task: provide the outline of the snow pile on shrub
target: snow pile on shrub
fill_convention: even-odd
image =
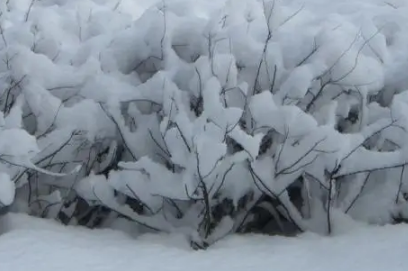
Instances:
[[[12,209],[43,217],[58,218],[62,223],[112,227],[129,220],[140,231],[181,232],[190,238],[194,247],[206,247],[229,233],[255,231],[290,234],[303,231],[330,233],[340,227],[345,217],[380,224],[398,222],[408,218],[407,207],[408,119],[408,82],[402,71],[407,65],[406,41],[403,35],[408,24],[407,7],[399,3],[347,2],[335,5],[339,13],[331,13],[329,0],[322,7],[322,15],[313,14],[313,4],[301,6],[298,2],[242,0],[209,3],[205,1],[161,1],[141,13],[132,1],[82,0],[61,1],[53,0],[39,1],[11,0],[2,2],[0,8],[0,79],[0,105],[2,110],[0,131],[1,203],[8,206],[16,194]],[[348,8],[360,8],[360,12],[350,12]]]

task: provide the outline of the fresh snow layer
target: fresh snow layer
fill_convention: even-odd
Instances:
[[[157,270],[198,271],[211,269],[225,271],[231,270],[328,271],[363,271],[406,270],[406,254],[408,250],[408,226],[394,226],[362,228],[329,238],[308,234],[295,238],[252,236],[232,236],[219,242],[206,251],[193,252],[181,236],[173,235],[145,235],[135,239],[120,232],[109,230],[87,230],[80,228],[64,227],[51,222],[13,214],[0,218],[0,270],[11,271],[64,271]],[[65,82],[64,86],[78,85],[86,81],[81,94],[90,99],[103,101],[107,97],[121,100],[133,94],[132,81],[119,72],[127,69],[128,51],[147,49],[136,45],[142,42],[130,40],[126,32],[150,5],[162,1],[148,0],[41,0],[31,9],[31,0],[0,0],[0,9],[5,15],[0,16],[1,27],[7,34],[5,38],[9,46],[14,46],[22,52],[16,59],[15,75],[28,74],[39,82],[31,85],[26,94],[32,108],[38,109],[35,114],[50,117],[37,125],[45,131],[59,109],[58,103],[50,102],[54,106],[45,106],[40,94],[45,88],[52,89],[61,99],[66,97],[60,92],[61,82]],[[400,89],[408,87],[408,34],[408,0],[288,0],[281,1],[282,9],[289,20],[282,19],[286,29],[279,42],[284,54],[296,56],[309,48],[313,43],[303,45],[303,41],[310,37],[322,26],[333,31],[333,37],[321,35],[321,39],[334,40],[330,45],[339,45],[332,51],[341,51],[354,38],[356,28],[361,28],[361,32],[368,36],[373,53],[365,53],[384,62],[384,70],[373,69],[356,74],[364,80],[368,77],[384,76],[386,85],[391,88]],[[237,9],[244,7],[245,1],[237,0],[166,0],[178,14],[206,20],[226,4],[237,3]],[[62,109],[57,122],[91,130],[105,121],[92,106],[83,102],[75,105],[75,110]],[[27,15],[28,22],[35,22],[42,35],[36,44],[37,55],[25,54],[23,48],[33,46],[33,38],[21,20]],[[297,88],[298,79],[306,81],[311,75],[300,70],[293,74],[293,84],[283,85],[290,91]],[[0,189],[8,195],[1,195],[4,204],[11,202],[9,179],[3,176]],[[31,144],[21,144],[9,151],[26,153],[34,148]],[[375,36],[378,27],[383,36]],[[236,133],[237,140],[243,137]],[[331,46],[326,53],[330,56]],[[340,27],[342,32],[335,32]],[[343,44],[336,43],[343,40]]]
[[[206,251],[192,251],[179,236],[153,235],[146,235],[134,240],[127,235],[111,230],[89,230],[81,228],[65,227],[52,222],[29,217],[25,215],[10,214],[0,219],[0,270],[25,271],[29,270],[38,271],[107,271],[128,270],[149,271],[153,270],[202,271],[212,270],[229,271],[267,270],[292,271],[324,271],[328,270],[335,271],[401,271],[406,270],[406,254],[408,250],[408,227],[403,225],[397,226],[358,228],[349,233],[332,237],[324,237],[308,234],[295,238],[252,236],[233,236],[221,241]]]
[[[11,181],[9,175],[5,173],[1,172],[0,173],[0,206],[7,206],[9,205],[13,202],[15,194],[15,185],[13,181]]]

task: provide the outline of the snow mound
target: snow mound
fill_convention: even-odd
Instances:
[[[254,225],[263,229],[284,231],[285,225],[290,224],[289,231],[332,234],[344,226],[336,216],[378,224],[385,224],[408,219],[408,122],[407,98],[408,40],[408,6],[405,0],[347,0],[343,1],[327,0],[162,0],[0,0],[0,160],[0,202],[14,211],[22,211],[41,217],[58,219],[65,224],[94,227],[115,225],[125,217],[141,232],[152,231],[184,234],[194,246],[204,248],[231,233],[255,231]],[[256,211],[262,207],[271,222],[264,226]]]

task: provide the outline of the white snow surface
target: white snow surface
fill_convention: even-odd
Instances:
[[[201,21],[213,20],[224,11],[232,16],[223,18],[228,23],[237,25],[236,36],[231,29],[229,35],[235,44],[237,61],[251,63],[252,53],[261,50],[265,29],[255,20],[251,26],[251,35],[241,37],[243,14],[248,21],[259,16],[260,9],[250,8],[257,0],[42,0],[31,6],[32,0],[0,0],[0,48],[6,48],[4,56],[14,55],[11,76],[27,80],[23,94],[33,114],[41,120],[37,124],[39,138],[36,145],[32,136],[19,130],[22,114],[18,102],[8,115],[0,117],[0,153],[25,161],[40,148],[42,157],[53,151],[48,141],[58,143],[76,129],[88,130],[88,139],[114,135],[114,127],[106,124],[106,116],[102,114],[98,102],[112,104],[111,112],[114,116],[116,102],[143,99],[146,94],[153,100],[172,95],[177,102],[183,98],[175,96],[170,83],[161,94],[154,93],[159,78],[143,85],[130,73],[136,61],[159,50],[157,46],[162,34],[155,30],[163,26],[158,11],[146,10],[156,3],[169,4],[172,14],[168,19],[169,34],[176,25],[179,32],[199,41],[193,27],[203,30]],[[136,238],[123,232],[109,229],[97,230],[62,226],[48,220],[42,220],[18,214],[8,214],[0,219],[0,271],[43,271],[178,270],[226,270],[333,271],[353,270],[360,271],[398,271],[407,269],[405,257],[408,250],[408,227],[404,225],[377,227],[355,225],[345,233],[329,237],[324,237],[309,233],[293,238],[258,236],[229,236],[213,245],[206,251],[192,251],[182,235],[143,235]],[[258,123],[273,126],[276,122],[273,117],[263,118],[265,112],[275,113],[279,110],[270,106],[276,102],[288,106],[305,94],[304,86],[325,68],[333,66],[333,81],[364,86],[363,92],[375,91],[385,84],[392,92],[406,90],[408,86],[408,0],[282,0],[277,2],[279,13],[273,15],[267,25],[272,29],[281,28],[276,37],[276,51],[267,55],[278,65],[289,70],[315,46],[320,46],[317,54],[308,61],[312,63],[300,66],[289,76],[287,82],[281,82],[282,92],[274,97],[261,94],[255,95],[254,115],[259,114]],[[295,111],[279,107],[293,127],[292,134],[303,134],[317,125],[312,118],[300,118]],[[235,119],[239,112],[225,110],[216,103],[209,103],[205,113],[219,126],[226,128],[231,124],[225,119]],[[208,154],[207,147],[218,134],[214,127],[197,140],[199,147],[198,154],[212,161],[223,155],[222,148]],[[217,72],[229,66],[215,65],[220,85],[207,84],[204,98],[210,100],[219,89],[233,84],[234,70],[222,76]],[[179,164],[193,164],[174,139],[179,135],[173,129],[165,138],[178,152],[173,161]],[[237,129],[230,134],[238,141],[245,141],[248,153],[258,154],[259,137],[246,137]],[[184,129],[186,134],[198,128],[186,122],[189,117],[172,111],[164,102],[164,111]],[[6,177],[0,195],[5,204],[11,203],[14,193]],[[367,163],[388,161],[395,164],[391,158],[400,159],[397,152],[390,156],[373,157]],[[82,102],[60,106],[60,100],[66,100],[72,95],[80,95]],[[345,169],[356,173],[371,166],[360,163],[352,167],[353,159]],[[138,157],[144,155],[146,146],[128,146]],[[54,121],[57,127],[65,128],[41,138]],[[135,167],[149,166],[154,169],[149,159],[140,159]],[[166,76],[172,73],[171,54],[166,67]],[[338,58],[345,50],[349,56],[338,63]],[[201,170],[205,173],[214,165],[206,163]],[[208,27],[210,32],[220,26],[218,21]],[[287,164],[297,158],[288,151]],[[90,189],[81,182],[79,186],[84,194]],[[190,87],[195,90],[197,78],[192,77]],[[9,69],[6,63],[0,65],[0,73]],[[170,195],[175,191],[164,191],[166,187],[162,187],[162,195]],[[158,172],[160,182],[170,180]],[[129,59],[129,53],[136,50],[138,55]],[[186,48],[186,55],[192,53],[196,48]],[[10,145],[11,139],[18,140],[20,144]],[[379,205],[385,206],[384,200],[374,200]],[[237,42],[248,37],[248,44]],[[71,94],[79,85],[81,92]],[[401,100],[396,106],[407,107]],[[377,214],[377,205],[370,208]],[[347,50],[351,43],[357,48]],[[358,32],[361,38],[354,44]],[[181,17],[185,26],[178,25]],[[218,52],[225,51],[222,43]],[[361,46],[363,40],[370,46]],[[197,70],[202,68],[197,60]],[[278,131],[285,127],[275,126]],[[274,1],[265,1],[268,6]],[[137,39],[146,36],[148,40]],[[246,49],[252,43],[254,48]],[[320,121],[331,123],[330,119]]]
[[[0,206],[4,205],[8,206],[9,205],[13,202],[15,194],[15,186],[14,182],[11,181],[9,175],[5,173],[1,172],[0,173]]]
[[[335,271],[401,271],[406,270],[406,253],[408,249],[408,226],[365,227],[358,227],[344,235],[329,237],[306,234],[295,238],[267,237],[259,235],[247,236],[233,236],[220,241],[206,251],[191,251],[181,237],[174,235],[146,235],[133,239],[119,231],[109,230],[89,230],[81,228],[65,227],[50,221],[42,220],[19,214],[10,214],[0,219],[0,270],[24,271],[28,270],[43,271],[105,271],[128,270],[148,271],[153,270],[165,271],[169,270],[185,271],[189,270],[204,271],[208,270],[233,271],[264,270],[295,271],[299,270],[310,271],[330,270]]]

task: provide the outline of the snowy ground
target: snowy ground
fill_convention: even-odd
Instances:
[[[165,236],[145,236],[135,240],[118,232],[107,230],[87,230],[60,226],[50,222],[15,214],[1,218],[0,227],[3,233],[0,238],[0,270],[24,271],[28,270],[39,271],[103,271],[132,270],[145,271],[156,270],[160,271],[173,270],[181,271],[188,270],[202,271],[213,270],[228,271],[247,270],[312,271],[328,270],[337,271],[401,271],[406,270],[406,254],[408,250],[408,226],[393,226],[358,229],[346,235],[327,238],[309,234],[296,238],[266,237],[262,236],[234,237],[221,241],[206,251],[191,251],[181,238]]]

